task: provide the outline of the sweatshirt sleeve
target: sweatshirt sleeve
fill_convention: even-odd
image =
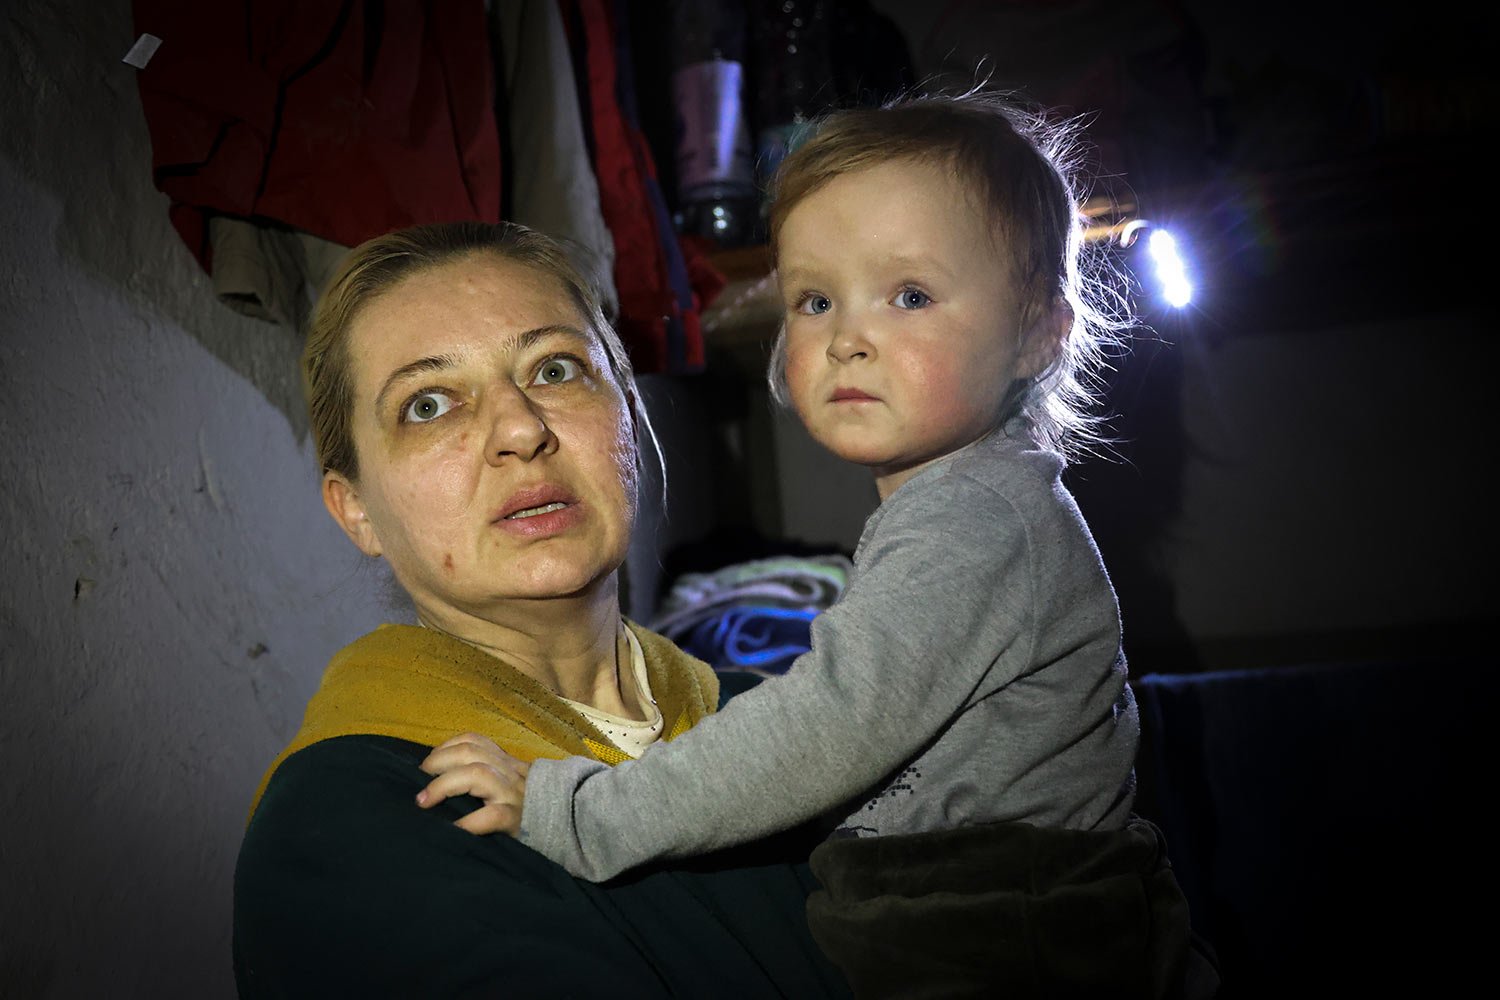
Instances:
[[[766,679],[678,738],[652,747],[639,759],[610,767],[582,758],[535,761],[528,775],[520,839],[578,876],[599,882],[653,858],[692,855],[751,840],[822,815],[874,786],[936,737],[981,685],[990,691],[1030,659],[1036,623],[1032,534],[1016,507],[983,485],[961,476],[947,476],[895,493],[871,518],[850,586],[840,600],[812,621],[810,648],[784,674]]]

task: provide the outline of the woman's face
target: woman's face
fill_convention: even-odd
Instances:
[[[324,481],[324,503],[365,553],[384,556],[423,614],[441,617],[450,609],[485,618],[507,601],[585,594],[612,574],[625,557],[635,513],[636,461],[633,426],[624,392],[609,369],[604,350],[559,280],[533,267],[482,253],[413,274],[364,305],[348,332],[354,395],[351,425],[360,471],[357,483],[331,472]]]

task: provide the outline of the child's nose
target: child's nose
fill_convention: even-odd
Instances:
[[[847,363],[861,359],[871,359],[874,355],[873,343],[864,323],[857,316],[845,314],[838,317],[834,323],[827,353],[830,359],[842,363]]]

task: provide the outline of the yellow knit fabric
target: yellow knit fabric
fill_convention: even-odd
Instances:
[[[307,707],[301,729],[270,766],[257,789],[250,810],[252,816],[273,773],[291,754],[316,742],[343,735],[385,735],[433,747],[462,732],[475,732],[493,739],[504,750],[523,761],[584,755],[612,765],[631,758],[612,744],[594,725],[539,683],[501,659],[440,632],[416,626],[384,624],[335,654]],[[712,669],[663,637],[631,622],[626,623],[641,645],[651,692],[664,718],[674,721],[664,728],[663,740],[674,738],[717,709],[718,681]]]

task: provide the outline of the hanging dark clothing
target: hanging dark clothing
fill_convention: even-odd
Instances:
[[[134,0],[135,29],[163,39],[159,48],[137,79],[153,150],[155,185],[170,197],[172,223],[206,271],[213,271],[208,219],[215,214],[279,223],[346,246],[409,224],[460,220],[499,221],[501,209],[501,148],[494,101],[493,69],[482,0],[430,0],[414,3],[304,3],[288,0],[201,3],[194,0]]]
[[[616,244],[615,278],[620,300],[618,329],[637,372],[685,374],[701,371],[705,362],[700,312],[724,286],[724,279],[694,247],[679,240],[667,214],[651,153],[633,106],[634,84],[629,62],[623,8],[603,0],[562,0],[564,18],[575,53],[575,70],[580,73],[579,91],[604,214]]]

